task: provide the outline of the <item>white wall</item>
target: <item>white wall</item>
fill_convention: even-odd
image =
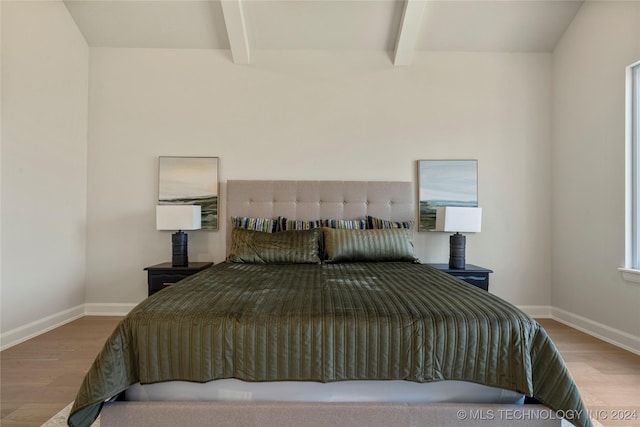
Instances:
[[[416,161],[420,159],[479,159],[479,202],[484,209],[483,232],[467,238],[467,261],[493,268],[491,291],[518,305],[550,305],[550,150],[551,54],[469,54],[416,52],[414,63],[408,67],[393,67],[387,54],[372,52],[254,52],[251,66],[234,66],[227,51],[90,48],[87,303],[135,303],[146,297],[146,276],[143,267],[170,260],[170,233],[155,231],[154,207],[157,196],[157,156],[220,156],[220,181],[231,179],[284,179],[417,180]],[[190,232],[190,259],[223,261],[225,232]],[[415,237],[418,254],[423,261],[448,262],[448,235],[422,232]]]
[[[552,304],[560,310],[556,315],[574,324],[605,335],[613,331],[619,342],[640,351],[640,286],[625,282],[617,269],[625,264],[625,67],[640,59],[640,2],[585,2],[553,54],[553,132],[552,251]]]
[[[28,336],[32,327],[34,332],[55,324],[58,315],[82,305],[85,297],[87,151],[88,47],[62,2],[20,2],[2,1],[2,132],[1,196],[2,212],[1,328],[3,342],[13,340],[18,336]]]
[[[311,179],[416,180],[416,159],[473,158],[480,160],[480,204],[484,209],[483,233],[468,236],[467,260],[493,269],[491,291],[520,306],[553,306],[554,317],[640,350],[640,287],[623,281],[617,269],[624,261],[624,67],[640,59],[640,4],[636,2],[586,2],[553,54],[416,53],[414,65],[394,68],[386,54],[371,52],[254,52],[252,66],[233,65],[228,52],[189,50],[89,49],[60,1],[1,1],[0,5],[1,33],[1,222],[0,270],[2,343],[30,335],[84,310],[83,303],[131,305],[146,297],[144,266],[169,260],[169,233],[155,231],[153,211],[157,192],[157,156],[162,155],[220,156],[223,205],[226,179]],[[193,232],[190,237],[191,259],[221,261],[224,257],[224,230],[217,232]],[[416,237],[417,254],[426,262],[447,262],[447,235],[421,232]]]

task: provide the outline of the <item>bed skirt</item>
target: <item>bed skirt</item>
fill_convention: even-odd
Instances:
[[[492,404],[470,405],[443,403],[413,404],[385,403],[317,403],[283,402],[123,402],[105,403],[101,413],[101,427],[145,426],[154,427],[185,425],[192,427],[204,426],[229,427],[342,427],[360,426],[381,427],[467,426],[482,427],[514,426],[521,427],[559,427],[563,424],[559,414],[541,405],[502,405]]]

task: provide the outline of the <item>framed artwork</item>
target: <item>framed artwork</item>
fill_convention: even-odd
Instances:
[[[218,203],[219,185],[218,180],[219,158],[215,157],[169,157],[159,156],[159,187],[158,204],[163,205],[177,204],[182,205],[201,205],[201,228],[205,230],[218,230]]]
[[[419,196],[419,231],[427,231],[435,229],[436,215],[436,208],[440,206],[469,207],[478,207],[477,184],[477,160],[418,160]]]

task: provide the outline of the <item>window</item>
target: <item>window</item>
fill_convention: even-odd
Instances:
[[[640,269],[640,189],[640,154],[638,132],[640,112],[639,104],[640,92],[640,64],[637,64],[631,68],[631,99],[629,103],[630,113],[630,120],[629,129],[631,133],[632,169],[632,256],[631,267],[635,269]]]
[[[640,62],[627,68],[627,96],[626,105],[627,129],[626,133],[627,145],[627,199],[628,203],[627,214],[627,251],[625,267],[622,272],[625,279],[631,281],[640,283]]]

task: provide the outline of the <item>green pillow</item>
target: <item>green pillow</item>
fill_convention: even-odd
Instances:
[[[352,229],[339,229],[323,228],[325,252],[328,258],[325,262],[366,262],[401,261],[418,262],[414,252],[414,248],[412,240],[412,230],[403,228],[389,229],[370,229],[366,230]]]
[[[227,262],[242,263],[277,264],[308,263],[321,263],[319,255],[319,240],[322,233],[321,229],[305,230],[297,230],[269,233],[239,228],[232,228],[232,242],[230,254],[227,258]]]

